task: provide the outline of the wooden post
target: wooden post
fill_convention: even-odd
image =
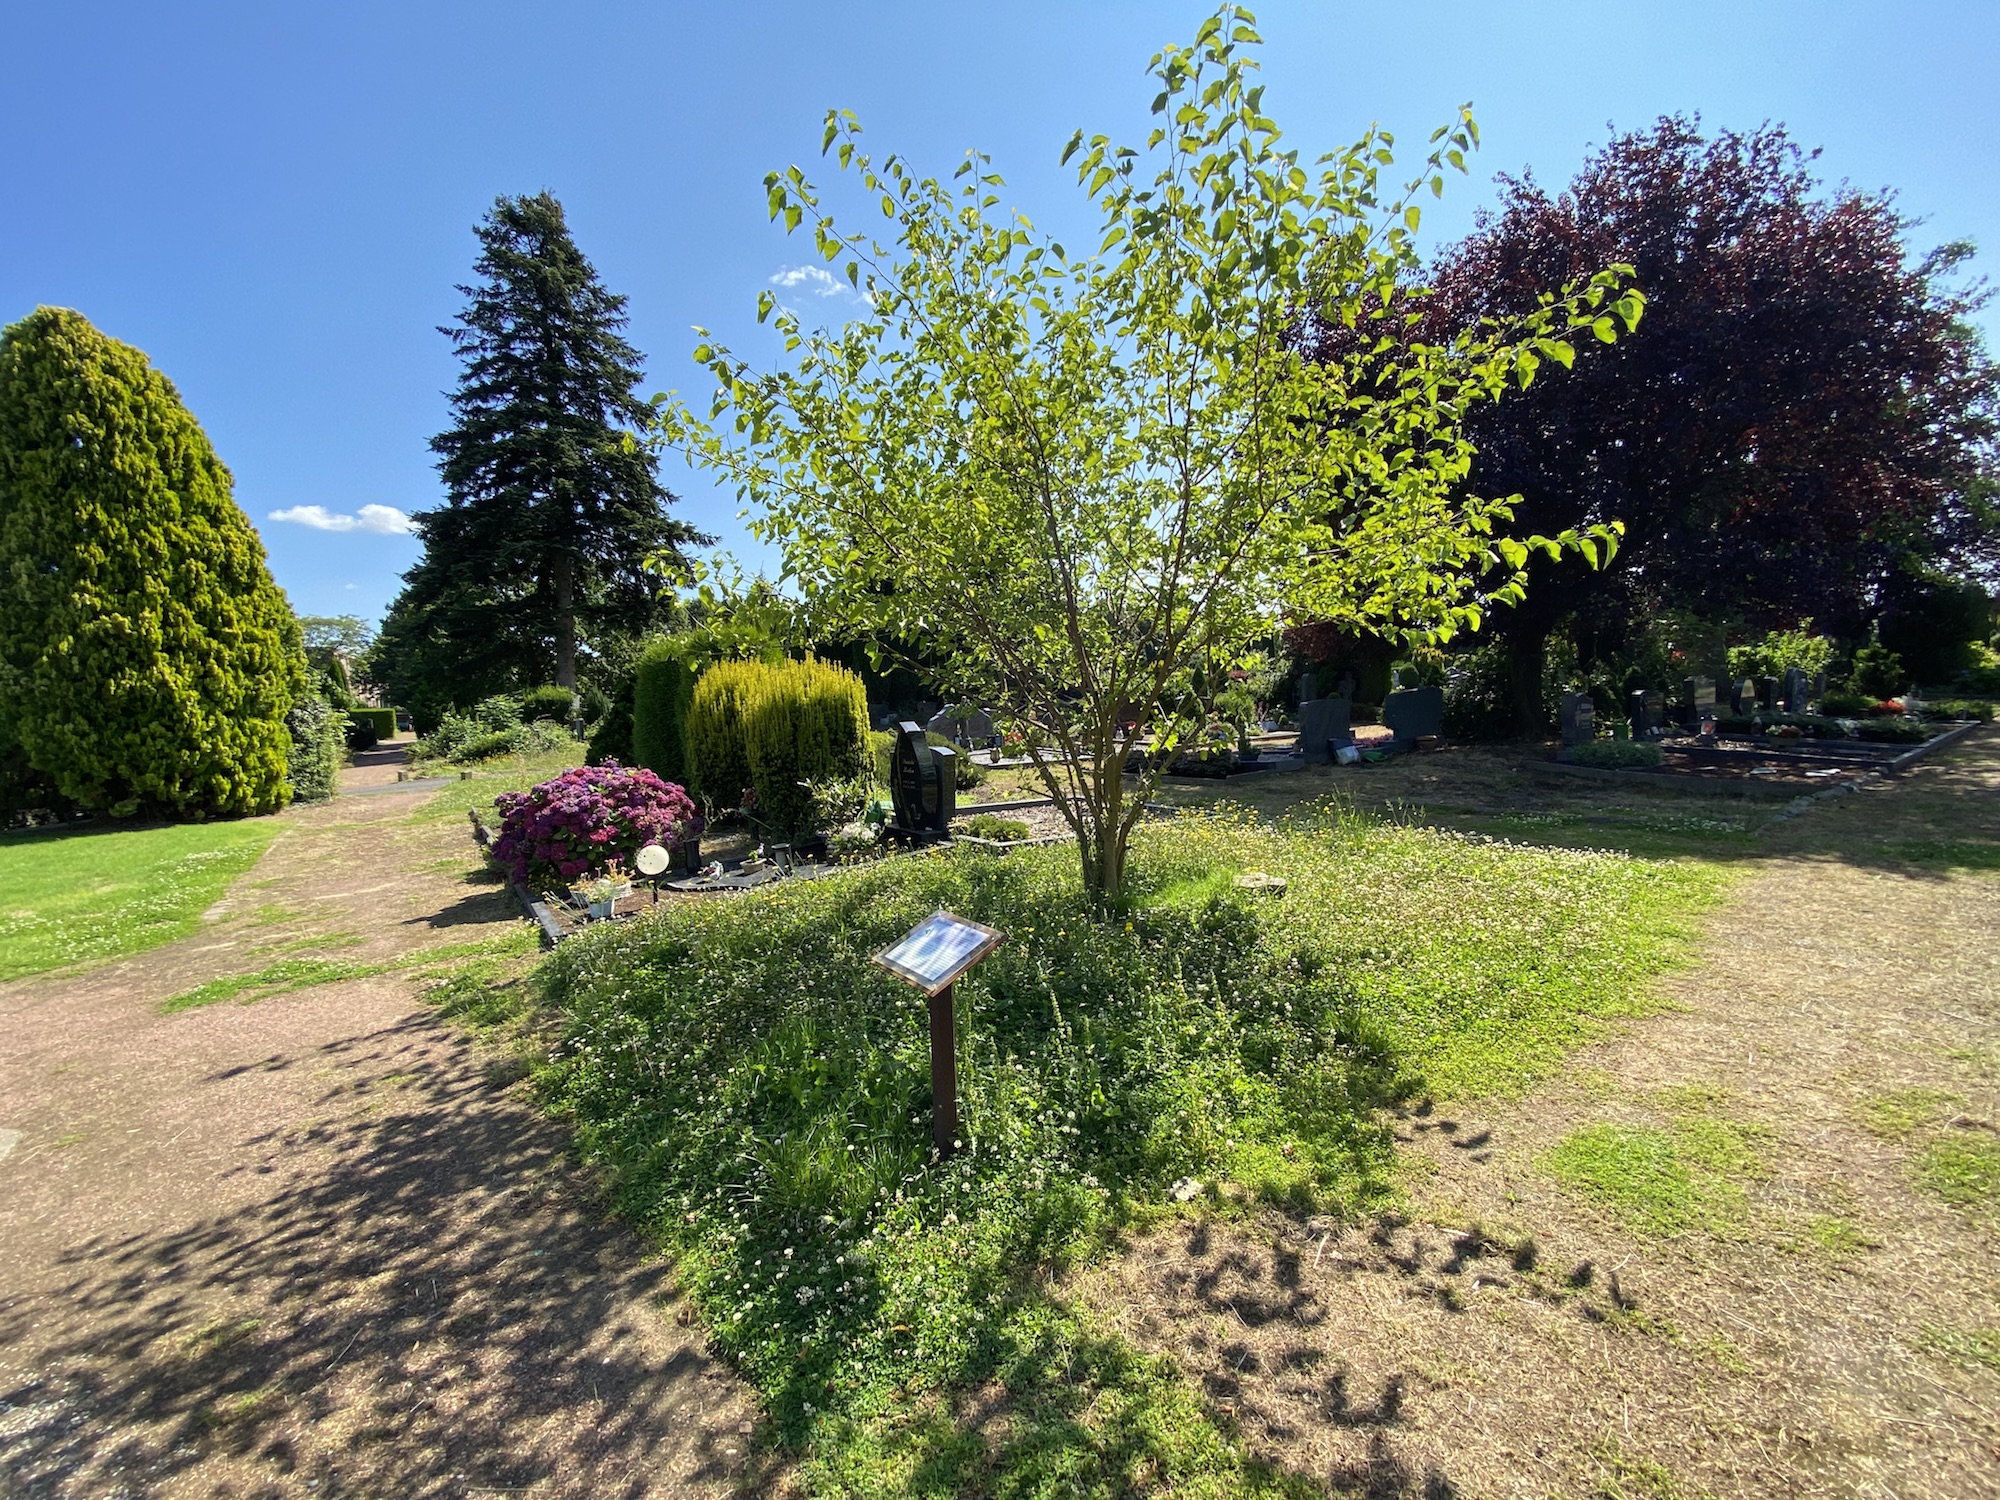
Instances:
[[[958,1127],[954,1011],[954,987],[948,985],[929,999],[934,1144],[940,1159],[953,1156]]]

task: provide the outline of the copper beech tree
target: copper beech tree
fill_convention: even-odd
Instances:
[[[767,178],[770,212],[843,271],[868,310],[836,331],[814,330],[766,293],[758,310],[784,337],[787,367],[759,373],[707,335],[694,356],[715,379],[708,413],[659,397],[660,439],[734,481],[817,633],[920,641],[946,692],[984,704],[1045,748],[1039,773],[1077,840],[1086,888],[1108,902],[1121,894],[1129,838],[1168,753],[1200,724],[1193,669],[1245,656],[1280,609],[1438,640],[1477,626],[1492,604],[1517,598],[1530,548],[1600,560],[1615,546],[1615,525],[1503,540],[1507,501],[1465,493],[1465,414],[1574,356],[1566,335],[1581,327],[1607,342],[1637,324],[1644,302],[1621,268],[1603,268],[1513,316],[1432,344],[1400,340],[1399,287],[1419,269],[1412,245],[1422,192],[1438,193],[1478,138],[1470,114],[1434,134],[1421,172],[1391,184],[1392,138],[1378,129],[1306,166],[1266,115],[1247,50],[1258,43],[1249,12],[1228,6],[1151,61],[1158,124],[1142,150],[1076,134],[1063,153],[1103,223],[1097,251],[1076,256],[1001,203],[1002,180],[976,152],[948,184],[920,176],[902,156],[870,157],[851,113],[830,113],[822,146],[888,226],[887,240],[844,226],[798,166]],[[1383,333],[1342,362],[1304,359],[1294,335],[1306,317]]]

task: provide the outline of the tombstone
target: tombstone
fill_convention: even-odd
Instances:
[[[1300,705],[1298,717],[1300,753],[1308,764],[1327,763],[1337,747],[1352,743],[1349,700],[1342,698],[1325,698],[1306,701]]]
[[[1406,748],[1420,737],[1442,735],[1443,689],[1433,686],[1399,690],[1389,694],[1382,708],[1382,723],[1393,732],[1397,749]]]
[[[1754,681],[1746,677],[1736,683],[1732,692],[1732,712],[1738,717],[1749,717],[1757,711],[1757,690]]]
[[[1823,700],[1826,694],[1828,684],[1827,673],[1825,669],[1821,669],[1813,674],[1810,683],[1810,695],[1812,700],[1816,702]]]
[[[922,728],[913,721],[902,721],[892,756],[890,780],[896,827],[906,832],[946,832],[955,814],[956,776],[956,754],[950,747],[930,745]]]
[[[1758,691],[1758,701],[1764,712],[1775,713],[1783,712],[1783,682],[1777,678],[1766,678],[1761,680]]]
[[[1629,694],[1628,702],[1632,736],[1636,740],[1655,738],[1664,728],[1665,699],[1663,693],[1658,690],[1635,690]]]
[[[1804,714],[1807,709],[1808,679],[1803,670],[1796,666],[1786,670],[1782,678],[1781,700],[1787,713],[1794,714]]]
[[[1714,681],[1710,678],[1690,676],[1683,682],[1682,721],[1689,728],[1698,729],[1704,720],[1715,717],[1716,693]]]
[[[1583,692],[1573,692],[1562,695],[1561,704],[1561,725],[1562,743],[1566,747],[1590,743],[1595,737],[1594,704],[1590,694]]]
[[[942,734],[957,744],[976,744],[993,738],[995,733],[992,719],[985,711],[957,705],[947,707],[931,718],[925,726],[928,731]]]

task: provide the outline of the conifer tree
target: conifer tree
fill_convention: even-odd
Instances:
[[[579,628],[633,631],[649,626],[657,609],[657,581],[642,566],[649,555],[677,556],[682,545],[707,540],[666,514],[673,497],[657,482],[657,457],[634,436],[648,409],[636,393],[642,358],[624,336],[626,298],[608,291],[569,233],[560,202],[546,192],[530,197],[500,197],[478,229],[477,285],[459,287],[468,304],[446,332],[462,362],[452,427],[431,441],[447,491],[446,504],[415,518],[426,550],[390,615],[375,661],[401,702],[457,697],[456,686],[475,682],[477,694],[551,680],[575,688]]]
[[[75,311],[44,307],[0,334],[0,779],[88,807],[182,815],[265,813],[289,800],[287,712],[308,692],[298,621],[268,572],[260,538],[232,497],[232,478],[174,388],[138,350],[105,336]],[[21,801],[0,784],[0,801]]]

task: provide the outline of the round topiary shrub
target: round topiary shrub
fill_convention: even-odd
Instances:
[[[700,833],[702,820],[683,789],[644,769],[628,769],[613,765],[577,767],[526,792],[503,794],[495,800],[503,822],[491,852],[512,878],[538,890],[557,889],[586,876],[604,873],[615,858],[629,871],[638,850],[648,843],[674,844]]]
[[[522,722],[544,721],[559,724],[569,724],[575,710],[575,697],[569,689],[552,684],[527,689],[519,695]]]
[[[11,744],[66,797],[89,808],[185,815],[265,813],[288,801],[289,710],[307,691],[307,667],[297,620],[269,574],[261,541],[232,497],[232,478],[170,383],[139,351],[103,335],[77,312],[43,307],[0,335],[0,742]]]

